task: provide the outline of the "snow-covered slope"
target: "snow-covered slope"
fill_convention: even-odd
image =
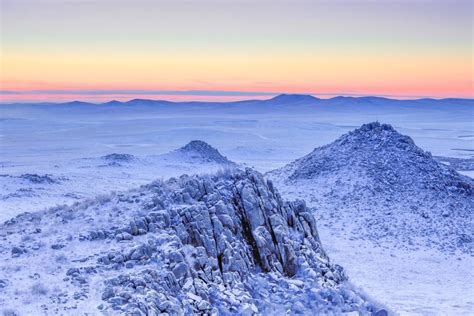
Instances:
[[[458,250],[469,253],[473,253],[473,234],[474,182],[471,178],[461,175],[449,167],[434,160],[430,153],[424,151],[415,145],[411,138],[400,134],[389,125],[376,122],[367,124],[341,137],[331,144],[317,148],[309,154],[281,168],[269,173],[268,177],[280,183],[290,191],[309,195],[318,207],[329,210],[328,218],[345,218],[350,225],[343,225],[342,229],[351,229],[355,236],[360,236],[376,242],[395,242],[401,246],[416,247],[420,245],[432,246],[450,252]]]
[[[136,315],[211,313],[250,315],[257,313],[272,315],[303,313],[375,312],[379,308],[351,288],[341,267],[330,262],[319,239],[315,220],[303,202],[284,202],[276,189],[257,172],[248,169],[209,176],[184,176],[164,182],[156,182],[132,191],[105,196],[68,206],[37,213],[21,215],[0,226],[2,242],[0,248],[0,305],[3,312],[28,314],[125,313]]]

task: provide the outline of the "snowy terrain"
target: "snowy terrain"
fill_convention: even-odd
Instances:
[[[184,174],[208,173],[236,165],[224,157],[214,148],[200,141],[192,141],[186,146],[162,155],[153,155],[138,157],[131,154],[123,154],[113,153],[98,157],[92,157],[73,159],[64,164],[58,163],[51,167],[47,165],[41,170],[44,174],[31,174],[27,173],[31,168],[22,166],[14,168],[15,172],[0,175],[0,183],[2,187],[2,214],[0,214],[0,220],[5,220],[17,214],[60,204],[69,204],[87,197],[93,197],[99,194],[106,194],[112,191],[136,187],[150,182],[157,179],[163,179]]]
[[[270,100],[227,103],[172,102],[135,100],[126,103],[116,102],[100,105],[75,102],[64,104],[34,104],[0,105],[0,221],[6,221],[23,212],[37,212],[47,207],[78,202],[82,213],[95,212],[105,207],[96,196],[136,189],[153,181],[188,174],[205,174],[228,168],[235,162],[239,167],[251,166],[262,173],[280,168],[320,146],[327,145],[342,135],[374,120],[391,124],[397,132],[411,137],[417,146],[432,153],[434,159],[469,176],[473,176],[474,142],[474,101],[457,99],[402,101],[379,98],[337,98],[322,100],[307,96],[283,95]],[[350,207],[341,203],[321,205],[321,199],[305,187],[280,182],[276,187],[286,199],[304,198],[316,217],[322,243],[332,261],[343,266],[352,282],[376,301],[380,301],[398,313],[467,314],[474,312],[472,240],[464,239],[462,248],[455,245],[461,234],[452,235],[442,223],[447,221],[472,237],[472,195],[462,200],[462,209],[453,203],[446,216],[426,218],[429,229],[413,238],[397,233],[398,229],[411,234],[418,221],[398,222],[392,227],[382,218],[369,218],[370,229],[357,233],[362,221],[341,214]],[[42,251],[33,250],[11,259],[12,246],[34,247],[30,237],[36,241],[39,237],[21,232],[17,224],[1,227],[0,232],[4,235],[11,229],[16,234],[3,237],[10,242],[16,238],[15,245],[2,246],[2,258],[8,258],[8,269],[0,270],[0,279],[9,279],[12,270],[24,271],[15,278],[28,278],[18,281],[18,294],[13,293],[11,280],[0,286],[0,291],[18,297],[11,308],[26,311],[50,300],[56,290],[35,288],[36,295],[29,304],[23,301],[37,277],[33,268],[22,265]],[[39,258],[47,258],[48,253],[63,250],[49,248],[58,236],[54,232],[41,239],[48,251]],[[72,296],[65,306],[85,307],[88,301],[83,298],[74,299],[74,284],[70,285]],[[393,220],[396,216],[395,210],[384,209],[384,215]],[[211,148],[199,142],[187,147],[191,140],[204,140],[215,148]],[[110,244],[97,245],[96,253],[110,249]],[[61,240],[69,246],[86,245],[73,240]],[[461,211],[467,214],[466,221],[455,221]],[[411,191],[407,203],[417,200],[416,191]],[[41,278],[50,277],[51,271],[41,271]],[[59,282],[65,277],[59,271],[54,271]],[[447,201],[441,195],[438,211]],[[19,218],[19,222],[28,222],[29,214]],[[58,212],[66,212],[67,207],[57,206]],[[96,303],[108,307],[107,303],[99,299]],[[436,232],[430,245],[430,232]],[[323,188],[329,190],[332,179]],[[445,244],[442,236],[449,236]],[[383,207],[386,201],[377,201]],[[128,193],[115,193],[115,197]],[[83,202],[89,198],[96,202]]]

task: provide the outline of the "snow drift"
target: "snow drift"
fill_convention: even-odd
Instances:
[[[317,148],[309,154],[281,168],[268,173],[268,177],[287,187],[287,192],[298,192],[302,195],[309,194],[319,207],[332,210],[330,216],[337,218],[345,217],[351,225],[354,235],[360,235],[375,241],[393,241],[408,246],[428,245],[449,251],[459,250],[472,253],[472,229],[474,202],[474,182],[471,178],[461,175],[449,167],[434,160],[429,152],[424,151],[415,145],[410,137],[399,134],[392,126],[376,122],[367,124],[341,137],[329,145]]]
[[[210,313],[249,315],[253,314],[316,313],[367,312],[376,311],[376,307],[351,288],[341,267],[330,262],[319,240],[315,219],[302,201],[290,202],[283,201],[271,182],[266,180],[257,172],[248,169],[223,172],[212,176],[185,176],[151,184],[129,192],[99,197],[93,200],[38,213],[20,215],[2,225],[0,231],[3,241],[0,250],[0,304],[9,311],[57,313],[72,312],[77,309],[84,313],[116,312],[139,315]]]

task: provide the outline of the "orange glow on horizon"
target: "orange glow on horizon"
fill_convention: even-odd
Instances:
[[[244,91],[248,92],[328,94],[383,95],[398,97],[416,96],[445,97],[473,97],[473,85],[471,69],[466,69],[465,65],[470,62],[469,58],[453,58],[449,56],[399,56],[395,58],[391,56],[355,56],[335,55],[328,58],[316,58],[308,54],[290,55],[256,56],[251,57],[230,54],[219,56],[201,56],[193,57],[184,55],[168,56],[164,55],[142,56],[104,56],[61,54],[28,55],[30,54],[3,54],[1,61],[0,89],[10,91],[45,90],[199,90],[226,91]],[[21,99],[22,95],[0,95],[1,100]],[[42,93],[33,99],[40,99]],[[28,100],[33,97],[27,94]]]

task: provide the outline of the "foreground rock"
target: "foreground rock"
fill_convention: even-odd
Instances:
[[[129,313],[134,315],[183,314],[228,314],[251,315],[255,314],[280,315],[287,313],[338,313],[354,311],[368,313],[378,310],[375,306],[351,288],[341,267],[330,262],[319,241],[315,220],[302,201],[284,202],[271,183],[264,180],[261,175],[249,169],[245,171],[235,171],[207,177],[185,176],[162,183],[158,182],[127,193],[111,195],[68,207],[62,207],[42,213],[21,215],[1,226],[2,247],[0,253],[1,306],[11,311],[19,310],[26,313],[40,309],[47,313]]]
[[[319,214],[325,217],[330,225],[338,223],[345,229],[349,229],[348,235],[357,238],[368,238],[378,244],[386,241],[395,243],[399,247],[409,247],[428,246],[451,252],[459,251],[473,253],[473,235],[472,230],[474,203],[474,182],[471,178],[461,175],[449,167],[434,160],[430,154],[417,147],[411,138],[400,134],[389,125],[376,122],[364,125],[360,128],[342,136],[331,144],[321,147],[280,169],[271,172],[266,175],[275,181],[289,194],[311,197],[312,202],[320,207]]]

